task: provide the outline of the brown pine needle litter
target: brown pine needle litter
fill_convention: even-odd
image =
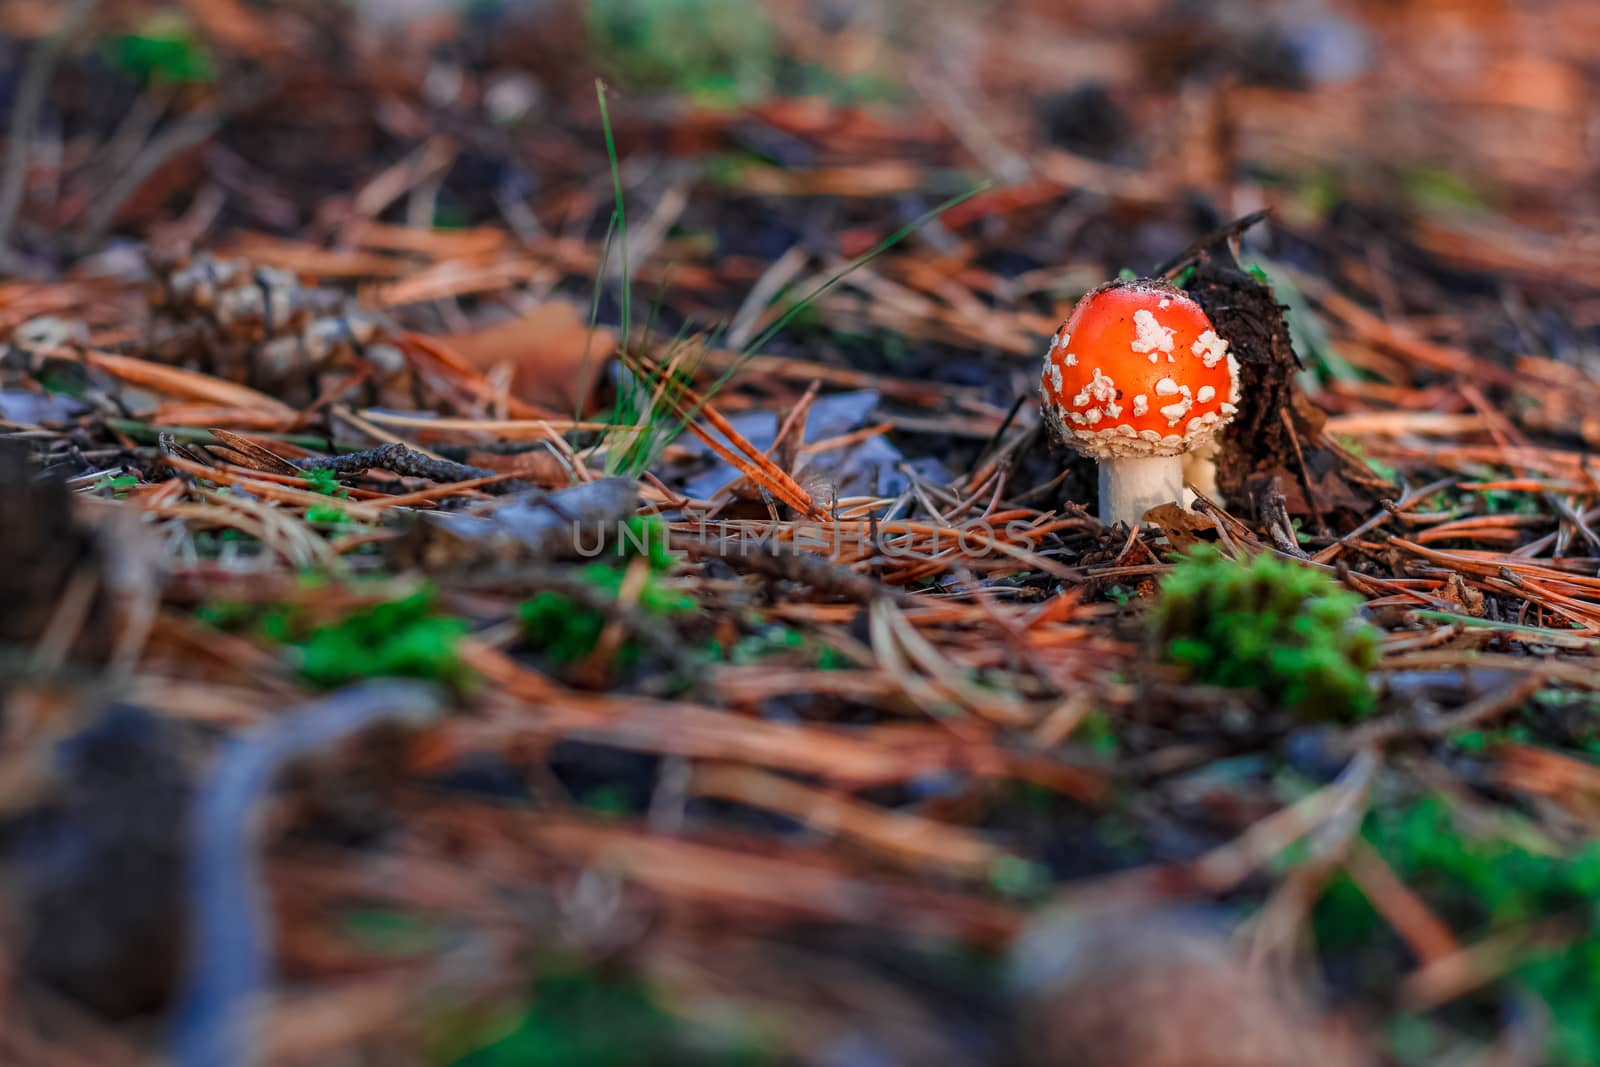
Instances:
[[[818,1065],[1596,1064],[1600,1049],[1600,247],[1593,101],[1600,98],[1600,20],[1585,0],[1337,5],[600,0],[507,4],[193,0],[179,4],[0,4],[0,733],[0,1064]],[[1212,454],[1187,456],[1193,496],[1111,529],[1097,520],[1095,463],[1054,444],[1039,414],[1040,364],[1078,297],[1117,276],[1158,278],[1189,293],[1227,341],[1246,391]]]

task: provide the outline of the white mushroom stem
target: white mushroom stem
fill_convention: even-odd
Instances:
[[[1109,525],[1122,521],[1134,526],[1141,522],[1144,514],[1150,508],[1182,499],[1183,479],[1183,454],[1133,457],[1108,457],[1099,459],[1099,513],[1101,520]]]

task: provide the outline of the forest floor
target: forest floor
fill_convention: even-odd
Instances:
[[[0,1062],[7,1064],[827,1064],[1173,1064],[1373,1063],[1600,1064],[1600,309],[1600,13],[1583,0],[1188,5],[694,0],[457,5],[190,0],[177,4],[15,1],[0,11],[0,343],[0,605]],[[1115,276],[1167,276],[1207,307],[1258,392],[1224,435],[1216,492],[1134,530],[1097,521],[1093,463],[1049,441],[1038,411],[1041,357],[1079,295]]]

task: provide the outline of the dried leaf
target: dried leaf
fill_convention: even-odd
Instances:
[[[596,328],[592,332],[575,307],[563,300],[547,300],[525,315],[474,332],[450,335],[444,340],[476,369],[486,373],[504,365],[512,368],[511,391],[519,399],[564,411],[572,411],[581,398],[589,396],[600,370],[614,351],[615,337],[608,329]]]

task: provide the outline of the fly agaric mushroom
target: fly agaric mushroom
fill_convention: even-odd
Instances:
[[[1208,444],[1237,411],[1239,378],[1238,364],[1200,306],[1187,295],[1159,280],[1115,281],[1086,294],[1055,333],[1044,361],[1042,380],[1043,414],[1054,435],[1069,447],[1098,460],[1101,521],[1137,524],[1150,507],[1182,499],[1184,453]]]

